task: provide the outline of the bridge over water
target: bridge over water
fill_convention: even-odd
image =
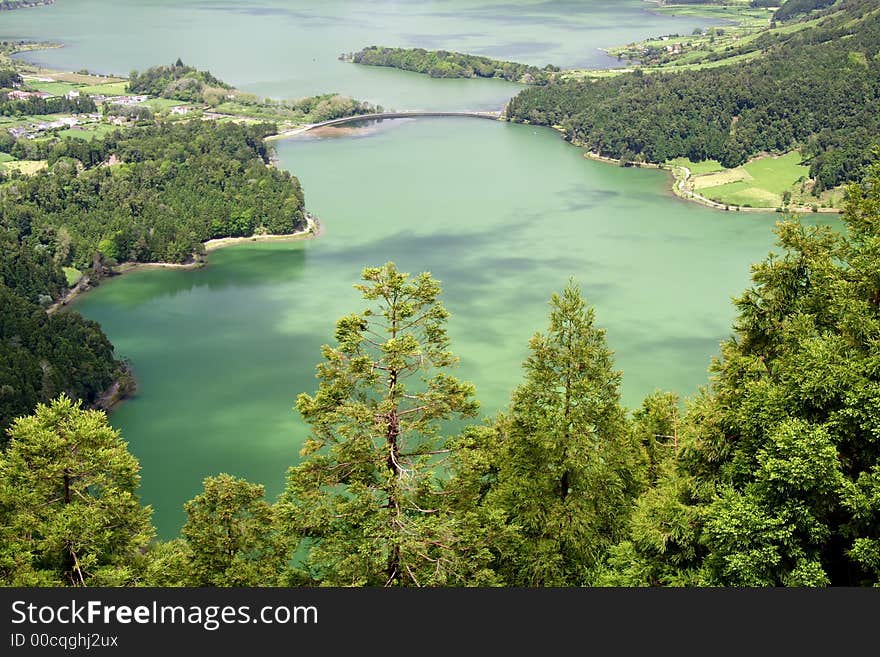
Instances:
[[[307,125],[290,130],[281,132],[271,138],[280,138],[298,135],[322,127],[372,120],[409,118],[428,117],[467,117],[491,120],[498,120],[501,115],[500,111],[487,112],[473,111],[402,111],[398,112],[383,112],[350,116]]]

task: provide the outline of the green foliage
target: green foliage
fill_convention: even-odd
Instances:
[[[12,69],[0,69],[0,88],[12,88],[21,84],[22,80],[18,72]]]
[[[692,403],[682,425],[682,448],[654,488],[640,500],[629,539],[616,548],[616,574],[608,579],[612,583],[805,586],[878,584],[877,540],[880,535],[880,507],[876,481],[880,450],[880,384],[875,346],[880,326],[880,280],[876,266],[880,232],[880,171],[875,170],[865,185],[850,188],[844,216],[847,232],[841,235],[826,228],[807,228],[795,222],[780,223],[778,232],[784,252],[753,268],[754,286],[737,300],[736,336],[723,345],[721,358],[714,364],[712,389]]]
[[[91,404],[110,386],[120,370],[120,364],[114,359],[112,346],[97,324],[71,312],[47,316],[44,307],[62,296],[67,288],[67,281],[59,263],[69,251],[70,237],[66,230],[52,231],[51,240],[47,233],[32,233],[28,214],[22,213],[14,223],[0,225],[0,431],[6,430],[14,418],[30,413],[38,401],[46,403],[62,392]],[[5,442],[5,434],[0,437],[0,446]]]
[[[363,65],[391,67],[425,74],[437,78],[501,78],[509,81],[540,85],[547,84],[558,68],[550,65],[543,68],[511,62],[495,60],[485,57],[440,50],[430,51],[419,48],[394,48],[371,46],[355,53],[341,57]]]
[[[182,531],[183,539],[154,550],[150,578],[155,585],[216,586],[267,586],[275,584],[286,568],[288,547],[277,526],[273,507],[264,500],[264,487],[226,474],[205,478],[203,492],[185,505],[187,520]]]
[[[774,14],[774,19],[784,21],[810,12],[815,10],[824,8],[834,4],[838,0],[786,0]]]
[[[329,585],[447,585],[470,581],[481,566],[464,546],[461,524],[446,510],[436,470],[443,424],[452,418],[473,416],[477,409],[472,385],[460,382],[446,372],[457,362],[449,348],[445,325],[448,314],[439,301],[440,285],[427,273],[411,278],[391,264],[363,270],[363,284],[356,286],[371,305],[361,313],[344,317],[336,324],[336,347],[323,346],[324,362],[318,366],[319,389],[315,395],[300,394],[296,407],[313,430],[302,451],[303,462],[289,471],[287,487],[279,503],[290,534],[300,540],[300,549],[307,553],[303,564],[313,579]]]
[[[215,77],[209,71],[200,71],[193,67],[184,65],[179,58],[175,64],[168,66],[154,66],[141,73],[135,70],[131,72],[129,80],[129,91],[133,94],[145,94],[193,102],[205,102],[205,91],[212,88],[230,91],[232,87]]]
[[[226,101],[216,107],[217,111],[240,116],[246,116],[262,120],[285,121],[296,123],[317,123],[343,117],[381,112],[382,108],[367,102],[359,101],[337,94],[326,94],[293,100],[280,100],[269,98],[263,98],[249,94],[237,94],[234,100]]]
[[[145,564],[143,554],[152,536],[149,508],[141,506],[136,495],[139,479],[139,466],[116,431],[109,427],[103,412],[85,410],[64,395],[49,405],[38,405],[34,415],[17,420],[9,431],[11,440],[8,450],[0,455],[0,583],[15,586],[118,586],[137,584]]]
[[[651,394],[643,400],[641,407],[633,412],[631,425],[634,438],[644,448],[648,466],[647,476],[650,483],[655,482],[659,476],[661,467],[674,455],[674,450],[678,449],[678,396],[672,393],[658,392]]]
[[[880,67],[853,64],[851,52],[859,52],[872,62],[880,51],[880,17],[869,0],[848,0],[820,24],[789,33],[766,32],[725,55],[733,57],[762,50],[760,58],[710,69],[646,74],[641,70],[606,79],[557,81],[543,87],[526,89],[510,101],[506,112],[511,120],[563,127],[566,137],[604,156],[660,162],[683,156],[695,161],[716,159],[726,167],[735,167],[761,152],[783,153],[800,146],[811,165],[810,175],[817,180],[816,192],[847,182],[860,180],[873,157],[865,146],[880,139],[880,118],[872,109],[880,99]]]
[[[53,300],[59,297],[67,288],[66,279],[50,251],[39,244],[33,245],[28,241],[19,242],[18,237],[11,229],[4,233],[0,231],[0,284],[7,286],[12,292],[32,303],[38,304],[47,299]]]
[[[62,113],[88,113],[97,111],[95,103],[91,98],[84,96],[70,99],[65,96],[61,96],[45,98],[33,97],[21,99],[8,98],[6,94],[0,93],[0,116],[21,116],[44,115]]]
[[[498,550],[496,569],[507,584],[518,586],[565,586],[589,584],[608,547],[618,540],[627,524],[632,502],[643,486],[644,456],[629,430],[619,399],[620,373],[613,370],[613,358],[605,343],[605,332],[594,327],[593,310],[587,307],[577,288],[572,285],[551,299],[550,326],[545,334],[536,334],[530,341],[531,352],[524,364],[525,380],[513,393],[510,410],[496,419],[494,443],[488,459],[493,469],[491,486],[481,500],[488,511],[502,512],[515,533],[505,549]]]
[[[219,237],[250,236],[256,232],[291,233],[304,227],[303,195],[298,180],[288,173],[268,166],[269,154],[262,138],[275,129],[267,125],[244,126],[236,124],[189,121],[147,126],[109,134],[102,139],[88,142],[69,138],[50,146],[47,155],[51,170],[16,183],[0,199],[0,227],[20,241],[49,252],[60,265],[90,266],[96,252],[120,261],[184,262],[202,252],[202,241]],[[85,168],[52,166],[65,157],[78,160]],[[113,155],[122,164],[104,167]]]
[[[606,568],[596,577],[595,584],[606,586],[695,586],[700,584],[699,570],[706,551],[699,541],[699,529],[700,509],[693,501],[701,499],[702,487],[695,478],[681,473],[674,462],[667,462],[661,465],[661,475],[657,484],[638,498],[633,513],[628,537],[610,549]]]
[[[114,359],[113,348],[97,323],[83,318],[76,313],[69,312],[47,315],[43,308],[15,294],[7,287],[0,285],[0,431],[9,426],[15,418],[31,412],[37,402],[48,402],[62,392],[87,403],[94,403],[100,394],[111,385],[120,372],[120,364]]]

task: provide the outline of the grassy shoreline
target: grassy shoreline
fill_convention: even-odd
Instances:
[[[705,207],[721,211],[776,213],[782,211],[800,214],[840,214],[840,208],[833,206],[819,207],[820,198],[815,204],[788,205],[782,208],[778,205],[766,206],[749,206],[720,202],[706,197],[686,187],[688,183],[694,176],[688,167],[670,163],[633,162],[626,165],[627,167],[666,170],[670,173],[672,184],[669,191],[679,199],[699,204]],[[574,141],[569,141],[570,144],[582,150],[586,159],[620,167],[624,166],[620,159],[605,156],[590,150],[587,145]],[[538,127],[550,127],[564,137],[566,133],[561,125],[545,126],[539,125]],[[764,158],[777,157],[769,154],[761,157],[754,158],[745,164],[747,165]],[[730,172],[735,170],[720,168],[718,173]],[[531,125],[526,122],[520,125]]]
[[[636,168],[657,169],[669,172],[672,182],[669,191],[675,196],[682,200],[692,202],[713,209],[722,211],[773,213],[778,213],[780,206],[747,206],[715,201],[687,188],[686,184],[692,177],[691,171],[686,166],[652,163],[634,163],[626,166]],[[784,208],[784,211],[801,214],[815,213],[824,214],[840,214],[839,208],[833,207],[818,207],[814,211],[812,206],[802,205],[789,205]],[[616,166],[623,166],[619,159],[604,156],[586,149],[584,145],[572,142],[572,145],[585,150],[584,157],[590,160]]]

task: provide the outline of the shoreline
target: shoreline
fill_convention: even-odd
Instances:
[[[324,234],[324,228],[321,222],[313,215],[306,213],[307,224],[305,229],[289,234],[257,234],[245,237],[234,237],[216,238],[203,243],[207,254],[220,249],[243,244],[259,242],[284,242],[318,238]],[[204,266],[204,262],[186,263],[180,266],[194,268]],[[161,263],[148,263],[152,264],[163,264]]]
[[[674,195],[683,200],[697,203],[704,206],[723,211],[732,212],[769,212],[780,213],[776,207],[749,207],[725,204],[715,201],[686,188],[687,183],[691,177],[691,170],[687,167],[678,165],[666,166],[661,165],[659,168],[669,171],[673,179],[672,191]],[[790,206],[783,206],[783,213],[804,214],[831,214],[838,215],[842,212],[839,208],[827,207],[818,207],[815,211],[809,206]]]
[[[712,209],[724,212],[736,212],[769,213],[780,214],[776,207],[750,207],[719,203],[685,188],[686,183],[691,177],[691,172],[687,167],[676,165],[670,166],[662,164],[646,162],[628,164],[624,168],[641,168],[662,170],[669,172],[672,179],[672,184],[669,190],[674,196],[681,200],[694,203]],[[584,157],[589,160],[621,167],[620,159],[603,156],[593,151],[588,150],[587,146],[576,142],[565,140],[570,144],[584,151]],[[789,206],[784,208],[782,214],[826,214],[839,215],[842,211],[838,208],[819,208],[815,211],[809,206]],[[564,136],[564,132],[560,126],[537,126],[541,127],[550,127]]]
[[[306,215],[307,225],[305,229],[292,234],[266,234],[235,238],[219,238],[204,242],[206,254],[224,248],[255,242],[279,242],[298,241],[317,238],[324,234],[323,226],[318,218],[307,211]],[[123,367],[118,376],[107,389],[102,392],[90,407],[97,410],[102,410],[108,415],[126,401],[134,396],[139,388],[139,384],[132,366],[123,360]],[[142,263],[131,262],[123,263],[112,268],[109,277],[119,276],[134,271],[145,271],[163,269],[194,270],[202,268],[209,263],[198,258],[189,263],[164,263],[160,262]],[[84,275],[62,298],[45,309],[48,316],[70,306],[75,300],[94,288],[88,276]]]
[[[686,167],[678,165],[671,166],[654,163],[634,163],[626,167],[656,169],[669,172],[672,179],[672,184],[669,190],[673,195],[681,200],[694,203],[712,209],[724,212],[737,212],[768,213],[781,214],[776,207],[750,207],[738,205],[721,203],[708,198],[686,188],[686,184],[691,177],[691,171]],[[814,212],[810,206],[788,206],[783,208],[782,214],[788,213],[799,214],[840,214],[840,210],[836,208],[819,208]],[[584,157],[591,160],[620,166],[620,160],[603,156],[593,152],[587,151]]]
[[[318,218],[310,213],[306,212],[306,228],[291,234],[259,234],[247,237],[237,237],[217,238],[203,242],[205,249],[205,255],[220,249],[244,244],[262,242],[291,242],[318,238],[324,234],[324,227]],[[109,273],[105,278],[111,278],[132,272],[171,269],[190,271],[203,268],[209,263],[200,256],[193,256],[193,261],[184,263],[144,262],[124,262],[109,268]],[[77,299],[94,288],[88,275],[84,276],[62,297],[46,308],[46,314],[51,315],[69,306]]]

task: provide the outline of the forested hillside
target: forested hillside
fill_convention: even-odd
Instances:
[[[43,307],[17,294],[5,285],[0,284],[0,429],[5,430],[15,418],[30,413],[38,402],[48,402],[63,393],[91,404],[107,389],[121,373],[121,365],[114,357],[113,347],[97,323],[72,312],[47,315]]]
[[[816,192],[862,177],[872,157],[870,145],[880,140],[880,119],[876,108],[880,98],[880,7],[870,0],[844,0],[835,11],[815,26],[792,32],[770,31],[729,54],[733,56],[764,50],[764,54],[743,62],[712,68],[671,73],[646,73],[642,71],[594,81],[556,81],[544,87],[526,89],[508,103],[507,114],[510,120],[562,127],[567,138],[602,155],[629,161],[663,162],[676,157],[688,157],[693,161],[716,160],[731,168],[762,152],[780,153],[800,147],[809,161]]]
[[[305,227],[302,190],[296,177],[269,166],[263,137],[275,130],[272,126],[192,121],[142,127],[112,133],[101,140],[86,141],[69,139],[56,143],[47,154],[50,171],[14,181],[0,198],[0,227],[39,248],[47,250],[61,265],[89,266],[97,253],[113,261],[153,262],[184,262],[202,250],[202,241],[217,237],[248,236],[257,231],[291,233]]]
[[[824,8],[834,4],[837,0],[786,0],[774,14],[774,19],[783,21],[790,19],[817,9]]]
[[[211,89],[221,91],[233,88],[207,71],[201,71],[193,67],[185,65],[179,58],[174,65],[166,66],[154,66],[142,72],[135,70],[130,73],[128,88],[130,92],[137,94],[145,94],[188,101],[205,101],[205,91]]]

